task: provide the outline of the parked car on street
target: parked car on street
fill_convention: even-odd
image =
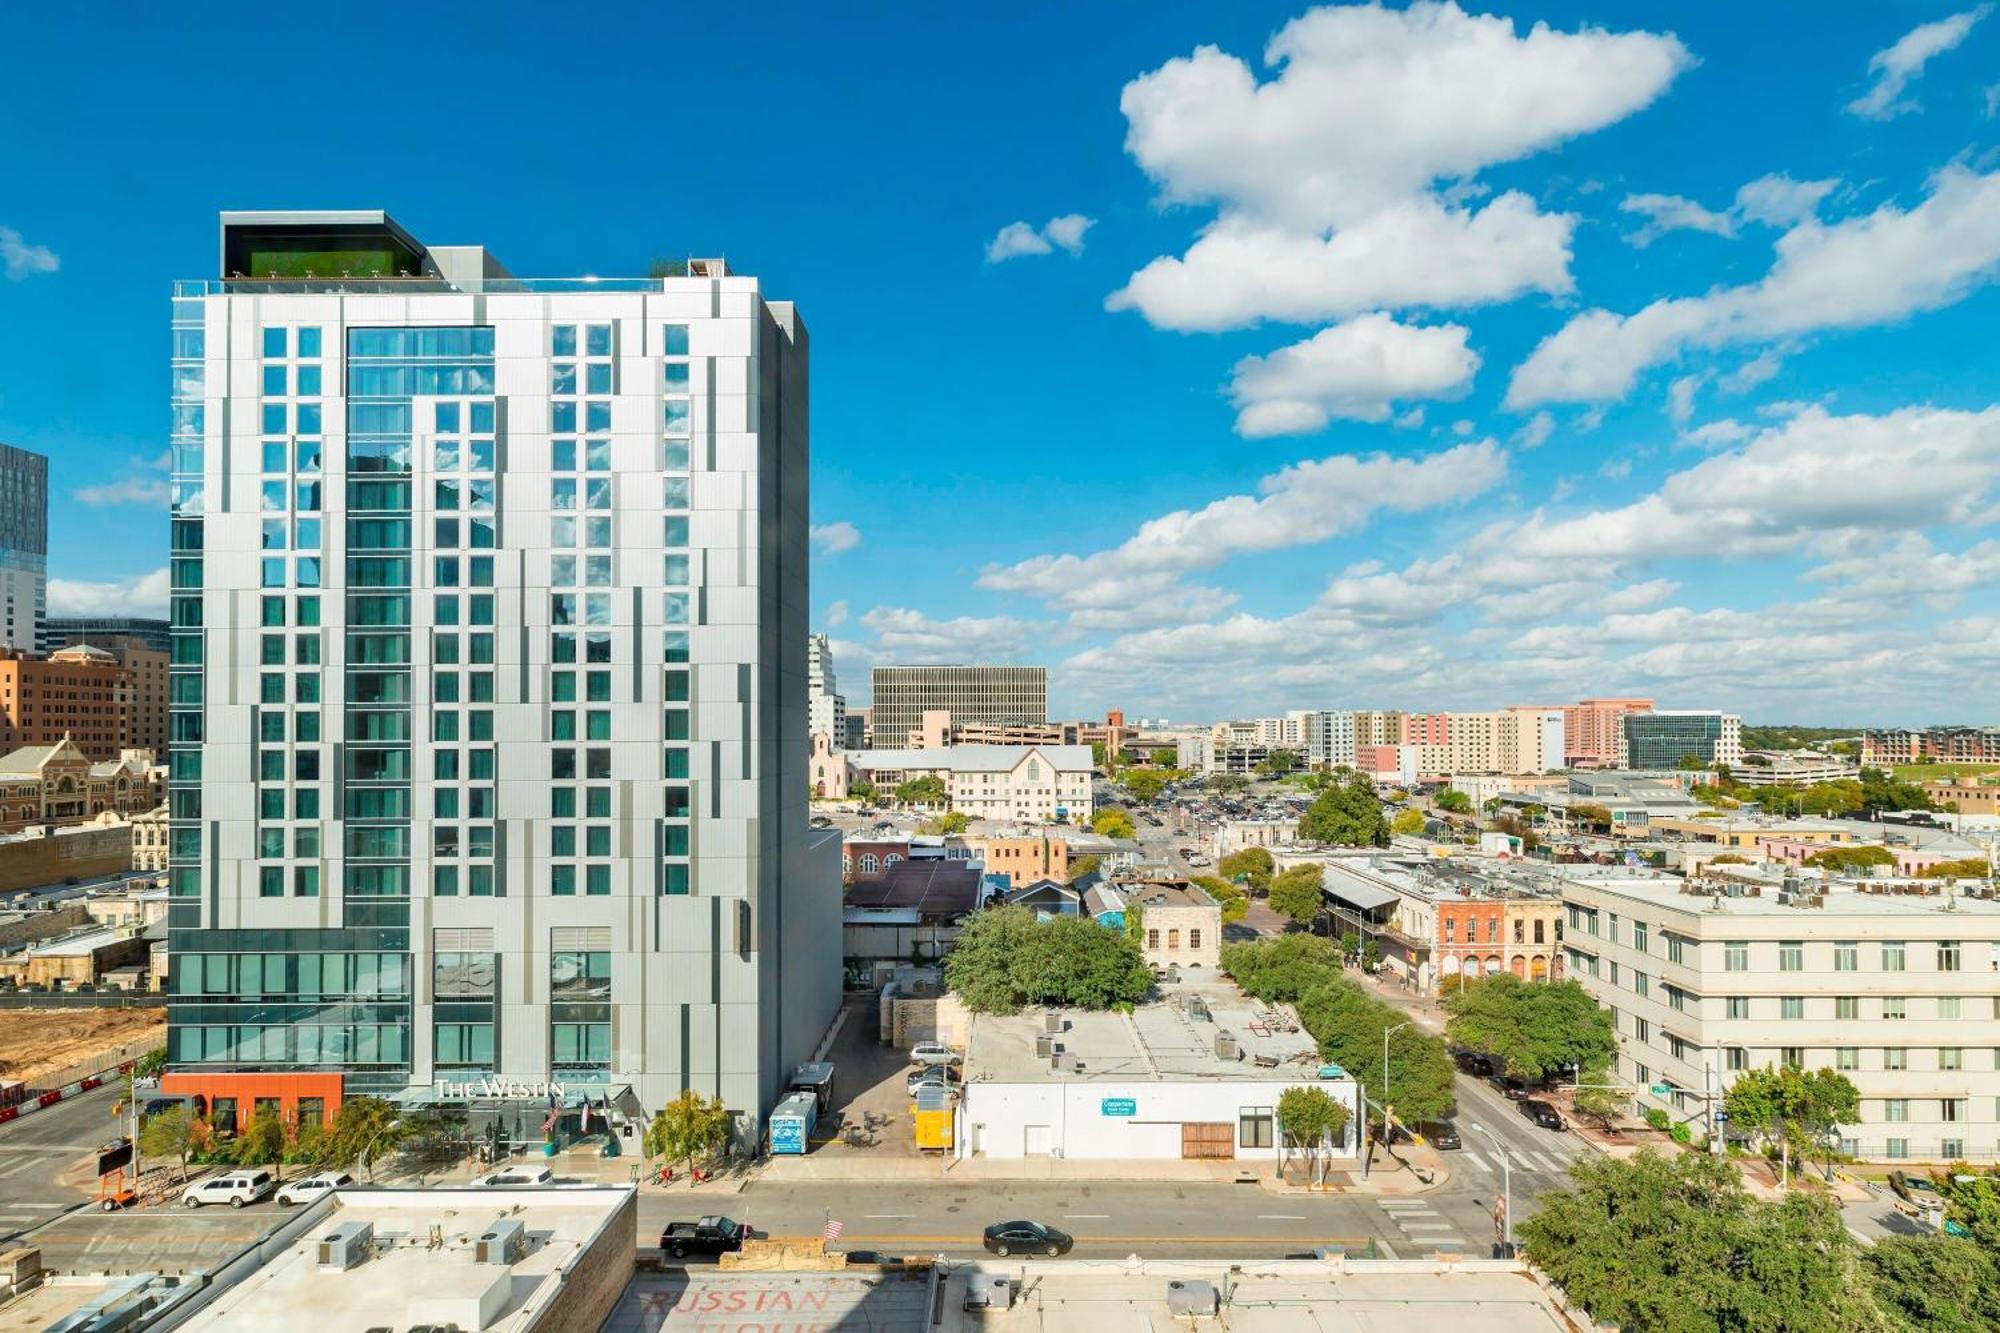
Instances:
[[[228,1172],[196,1183],[183,1192],[181,1202],[192,1208],[221,1202],[238,1209],[271,1195],[273,1188],[272,1177],[267,1170]]]
[[[692,1253],[713,1255],[740,1250],[745,1240],[755,1239],[755,1233],[750,1227],[725,1216],[705,1216],[695,1222],[671,1222],[663,1230],[660,1240],[660,1249],[670,1257],[682,1258]]]
[[[1014,1253],[1041,1253],[1053,1258],[1068,1253],[1074,1244],[1074,1237],[1046,1225],[1024,1220],[997,1223],[985,1229],[983,1241],[985,1249],[998,1256],[1005,1257]]]
[[[910,1057],[912,1063],[922,1066],[939,1065],[956,1065],[962,1062],[962,1055],[944,1042],[919,1042],[911,1048]]]
[[[331,1191],[353,1184],[353,1178],[345,1172],[323,1172],[286,1183],[277,1190],[276,1201],[281,1207],[308,1204],[325,1197]]]
[[[1923,1203],[1942,1202],[1942,1196],[1930,1180],[1922,1176],[1914,1176],[1901,1169],[1890,1173],[1889,1182],[1892,1190],[1899,1198],[1912,1203]]]
[[[1565,1127],[1562,1117],[1552,1104],[1538,1099],[1528,1098],[1521,1101],[1520,1108],[1522,1115],[1538,1126],[1561,1132]]]
[[[1419,1131],[1432,1146],[1441,1151],[1454,1151],[1463,1149],[1463,1143],[1454,1125],[1449,1121],[1425,1122],[1419,1126]]]
[[[1526,1081],[1518,1078],[1495,1074],[1488,1081],[1508,1099],[1519,1101],[1525,1099],[1529,1092],[1529,1086]]]

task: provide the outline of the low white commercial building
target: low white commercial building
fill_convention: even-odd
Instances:
[[[1807,749],[1786,751],[1745,751],[1739,763],[1731,768],[1731,777],[1738,783],[1749,786],[1791,785],[1805,787],[1827,782],[1858,779],[1860,770],[1857,762],[1840,756]]]
[[[1166,986],[1167,1001],[1142,1005],[1129,1014],[1067,1009],[972,1017],[964,1068],[966,1076],[956,1127],[956,1154],[962,1158],[1221,1159],[1275,1167],[1279,1161],[1278,1098],[1289,1086],[1319,1086],[1350,1110],[1350,1128],[1332,1157],[1350,1160],[1356,1153],[1358,1085],[1345,1074],[1323,1078],[1316,1044],[1285,1006],[1271,1011],[1226,983]]]
[[[1833,1069],[1852,1081],[1860,1093],[1860,1122],[1839,1128],[1842,1151],[1871,1161],[2000,1161],[2000,1046],[1994,1039],[2000,1012],[2000,891],[1989,882],[1971,889],[1934,880],[1827,880],[1802,871],[1790,889],[1723,874],[1689,880],[1656,872],[1562,865],[1549,871],[1559,879],[1566,918],[1563,940],[1567,972],[1612,1012],[1619,1036],[1618,1077],[1636,1087],[1640,1108],[1659,1106],[1703,1129],[1710,1100],[1745,1070],[1782,1065]]]
[[[926,776],[936,776],[947,789],[949,808],[972,818],[1032,823],[1086,823],[1094,809],[1092,791],[1092,752],[1084,745],[960,745],[937,748],[840,751],[817,736],[813,741],[810,770],[814,795],[831,799],[846,798],[856,781],[867,781],[885,799],[902,783]]]

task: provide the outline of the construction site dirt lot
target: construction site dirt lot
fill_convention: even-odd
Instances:
[[[46,1076],[69,1069],[127,1045],[149,1039],[164,1044],[167,1012],[163,1009],[106,1009],[18,1009],[0,1014],[0,1079],[20,1080],[32,1088],[44,1083]]]

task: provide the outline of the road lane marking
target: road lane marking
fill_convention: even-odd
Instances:
[[[1265,1215],[1259,1214],[1257,1220],[1307,1220],[1303,1215]]]
[[[1522,1156],[1532,1161],[1543,1170],[1558,1174],[1563,1173],[1566,1168],[1560,1161],[1552,1162],[1544,1155],[1539,1153],[1523,1153]]]
[[[1399,1224],[1405,1231],[1450,1231],[1455,1230],[1455,1224],[1443,1221],[1419,1221]]]
[[[869,1214],[864,1216],[865,1220],[889,1220],[893,1219],[900,1220],[912,1218],[916,1215],[910,1214]]]

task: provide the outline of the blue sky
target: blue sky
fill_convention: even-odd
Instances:
[[[1209,718],[1297,707],[1479,707],[1635,692],[1795,722],[1990,720],[2000,649],[2000,411],[1995,398],[2000,232],[2000,18],[1976,7],[1882,3],[1333,8],[1262,4],[956,7],[610,7],[556,22],[545,8],[409,9],[375,40],[247,6],[101,20],[54,5],[13,16],[0,184],[0,438],[52,455],[53,609],[155,608],[162,599],[166,293],[173,277],[211,275],[219,209],[382,206],[431,243],[484,242],[521,274],[639,272],[652,256],[720,253],[802,308],[814,336],[814,612],[856,697],[874,661],[1015,660],[1049,664],[1056,712]]]

